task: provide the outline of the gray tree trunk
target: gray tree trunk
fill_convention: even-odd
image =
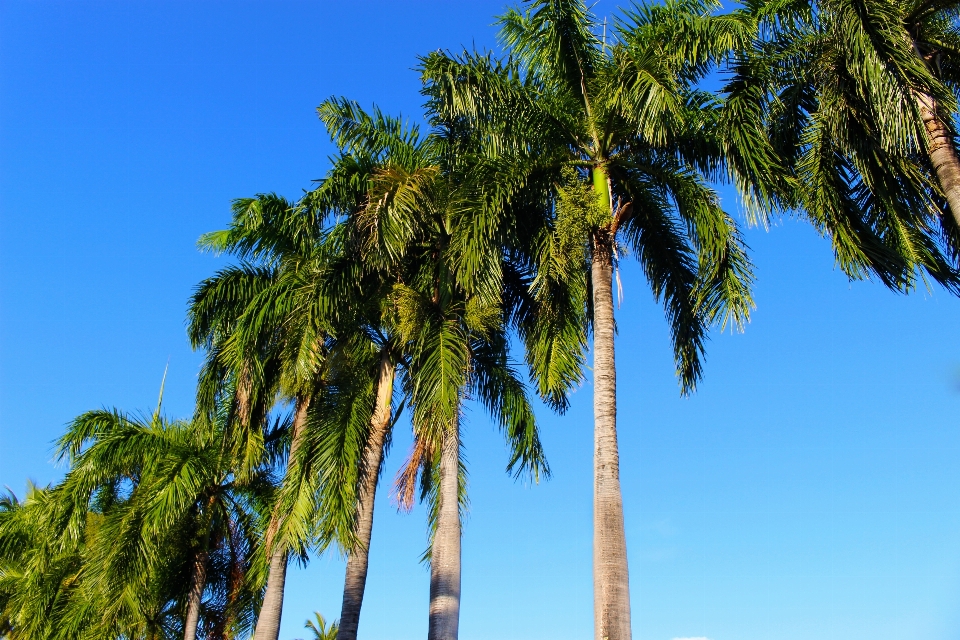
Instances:
[[[932,97],[918,92],[916,98],[924,125],[928,135],[927,144],[927,151],[939,182],[948,202],[954,220],[960,227],[960,159],[955,148],[952,134],[941,118],[938,112],[936,101]]]
[[[461,528],[459,504],[459,424],[457,419],[444,437],[441,451],[440,474],[440,502],[437,526],[432,548],[428,640],[457,640],[458,635],[461,581]]]
[[[616,422],[616,375],[614,351],[614,314],[612,284],[613,272],[612,239],[606,231],[600,231],[594,239],[591,273],[594,309],[594,414],[595,418],[594,483],[594,530],[593,553],[595,624],[595,640],[629,640],[631,636],[631,623],[627,556],[620,480]]]
[[[373,523],[375,495],[383,456],[383,451],[391,420],[391,404],[395,366],[385,349],[381,356],[375,408],[371,420],[371,429],[365,452],[357,506],[358,516],[356,527],[357,543],[348,555],[341,612],[337,639],[342,640],[356,640],[368,567],[369,547]]]
[[[206,551],[200,551],[195,556],[191,574],[191,581],[186,614],[184,622],[184,640],[196,640],[202,601],[202,596],[205,585],[207,566],[207,555]]]
[[[281,547],[273,548],[273,539],[280,526],[282,515],[275,509],[272,515],[266,537],[267,549],[270,554],[270,564],[264,597],[254,635],[255,640],[278,640],[282,611],[288,555],[286,549]],[[310,402],[310,396],[297,397],[294,421],[292,427],[291,446],[287,461],[287,474],[296,452],[303,440]]]
[[[258,619],[254,636],[254,640],[277,640],[281,621],[287,564],[287,551],[278,549],[271,554],[267,584],[262,605]]]

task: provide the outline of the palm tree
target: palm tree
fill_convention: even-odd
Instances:
[[[419,476],[422,497],[431,499],[432,542],[428,555],[431,567],[429,639],[456,639],[459,621],[461,512],[465,497],[465,470],[461,461],[460,425],[463,400],[469,395],[481,401],[503,428],[513,455],[507,469],[528,470],[536,477],[548,473],[525,388],[510,365],[505,323],[512,309],[499,279],[508,261],[499,242],[480,242],[472,235],[484,210],[478,174],[471,174],[470,147],[473,141],[469,133],[436,121],[434,132],[421,142],[418,133],[377,112],[370,116],[349,100],[329,100],[319,111],[339,146],[349,153],[378,157],[378,165],[370,177],[365,207],[354,216],[353,226],[368,263],[399,271],[389,297],[390,310],[386,324],[394,331],[407,364],[404,386],[412,411],[416,445],[398,481],[398,493],[404,506],[411,506]]]
[[[199,285],[190,303],[189,332],[195,347],[204,345],[208,351],[204,398],[216,398],[220,388],[233,384],[244,392],[238,395],[231,434],[236,446],[250,452],[249,458],[256,461],[263,455],[257,422],[271,411],[279,394],[294,406],[282,489],[299,484],[294,463],[306,435],[310,408],[321,382],[326,336],[320,327],[303,317],[294,315],[275,321],[277,314],[264,314],[283,304],[282,295],[277,297],[277,287],[283,273],[284,260],[311,249],[316,236],[308,224],[297,230],[309,234],[301,239],[283,225],[292,204],[272,194],[235,201],[233,226],[224,231],[205,235],[200,246],[256,260],[255,264],[242,264],[225,270]],[[303,537],[287,536],[285,526],[289,522],[279,497],[273,506],[264,538],[268,566],[265,590],[255,633],[260,639],[278,638],[287,565],[290,551],[307,543]]]
[[[743,325],[749,314],[751,270],[735,224],[722,208],[707,180],[727,174],[747,187],[750,177],[726,154],[739,131],[723,118],[722,104],[695,87],[711,63],[750,34],[742,21],[712,16],[709,2],[687,2],[637,9],[616,24],[611,41],[605,42],[599,25],[583,1],[536,0],[524,14],[513,9],[500,18],[500,38],[510,57],[505,63],[477,53],[455,57],[439,52],[423,58],[423,75],[434,108],[449,118],[465,118],[502,157],[508,178],[531,195],[509,205],[506,218],[547,227],[553,236],[549,250],[534,256],[539,270],[558,270],[589,289],[590,324],[593,330],[595,443],[594,474],[594,552],[595,638],[623,639],[631,636],[628,574],[617,444],[613,285],[615,268],[623,243],[636,252],[655,297],[663,301],[671,327],[678,373],[684,393],[692,390],[700,376],[706,330],[713,321]],[[680,25],[688,31],[685,47],[673,41]]]
[[[171,559],[181,558],[185,573],[183,639],[194,640],[203,616],[209,636],[227,637],[246,630],[254,601],[248,573],[256,535],[257,511],[264,509],[272,489],[268,468],[264,466],[244,474],[237,473],[238,461],[224,445],[223,416],[217,424],[164,420],[159,407],[148,420],[115,410],[90,411],[76,418],[59,441],[59,456],[73,465],[59,490],[67,504],[82,516],[93,496],[121,491],[129,483],[129,496],[108,511],[100,528],[101,550],[87,559],[86,582],[99,584],[105,594],[118,594],[103,609],[103,620],[117,619],[131,598],[118,596],[126,589],[140,590],[140,578],[164,572]]]
[[[954,141],[952,113],[956,113],[960,38],[956,29],[957,3],[922,0],[828,0],[785,3],[751,0],[737,14],[754,22],[756,36],[750,46],[741,48],[731,66],[735,73],[726,91],[765,115],[768,136],[761,137],[753,149],[777,155],[781,167],[779,184],[770,186],[785,207],[800,210],[820,232],[830,236],[839,266],[853,279],[875,275],[890,288],[906,291],[927,275],[951,289],[957,285],[951,262],[960,246],[960,166]]]
[[[23,503],[10,493],[0,504],[0,617],[13,638],[56,637],[66,639],[121,637],[151,640],[204,636],[224,640],[248,633],[257,598],[257,586],[252,579],[258,513],[268,504],[272,486],[268,468],[247,469],[245,476],[237,473],[237,459],[223,445],[224,410],[215,423],[168,421],[160,415],[160,404],[152,415],[140,417],[115,410],[90,411],[75,419],[58,442],[58,457],[72,465],[62,483],[51,489],[30,489]]]
[[[52,524],[59,510],[59,503],[53,489],[29,485],[24,500],[20,500],[9,490],[0,500],[0,635],[15,640],[52,636],[55,629],[62,627],[64,610],[78,610],[77,601],[83,598],[77,586],[82,568],[86,528],[94,529],[99,525],[100,514],[93,514],[83,523],[80,531],[69,532],[77,535],[58,535],[59,531]]]
[[[292,397],[295,413],[283,481],[266,536],[272,562],[257,631],[259,638],[278,634],[288,549],[297,547],[302,555],[312,540],[321,550],[334,540],[347,549],[368,545],[373,506],[370,477],[375,485],[392,421],[390,408],[395,364],[387,337],[370,338],[370,324],[357,324],[358,313],[350,303],[357,284],[342,289],[337,269],[351,270],[351,261],[343,258],[341,230],[323,228],[323,223],[349,196],[337,195],[337,175],[325,180],[308,202],[290,203],[272,195],[236,202],[230,229],[205,236],[201,243],[216,250],[227,251],[248,262],[228,268],[200,285],[191,305],[191,334],[195,345],[207,347],[211,386],[215,389],[229,380],[246,380],[247,406],[234,412],[239,420],[266,415],[270,407],[265,404],[255,411],[252,398]],[[256,433],[240,426],[238,434]]]
[[[325,618],[318,612],[314,612],[314,620],[307,620],[304,627],[312,632],[312,638],[309,640],[338,640],[338,623],[334,622],[327,626]]]
[[[333,349],[337,357],[352,360],[352,366],[340,367],[340,371],[352,371],[356,375],[350,384],[336,386],[341,393],[328,394],[327,428],[317,443],[315,457],[339,462],[325,467],[320,473],[329,480],[323,483],[323,539],[337,539],[347,555],[342,604],[338,630],[341,640],[356,640],[368,569],[376,492],[383,462],[390,444],[392,428],[404,405],[393,411],[394,384],[398,367],[404,364],[395,334],[385,321],[387,295],[396,278],[391,269],[371,266],[369,253],[358,241],[358,235],[352,226],[367,197],[367,185],[378,160],[376,154],[355,149],[352,154],[341,154],[321,183],[302,200],[302,208],[325,220],[343,218],[330,233],[330,244],[337,248],[312,268],[298,270],[302,278],[316,284],[314,298],[326,301],[326,313],[335,325],[336,343]],[[362,390],[373,395],[372,412],[367,401],[355,393]]]

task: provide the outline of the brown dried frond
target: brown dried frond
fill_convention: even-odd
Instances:
[[[394,485],[394,496],[398,509],[405,512],[411,511],[415,500],[417,476],[425,460],[430,460],[431,454],[426,439],[417,436],[412,449],[411,453],[406,462],[397,474]]]

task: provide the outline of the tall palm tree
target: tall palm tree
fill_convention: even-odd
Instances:
[[[560,269],[589,287],[590,324],[593,329],[595,446],[594,469],[594,554],[595,638],[623,639],[631,637],[629,587],[617,440],[613,281],[623,243],[636,252],[655,297],[663,301],[671,327],[678,373],[684,393],[693,389],[699,377],[708,326],[716,320],[742,325],[749,314],[751,270],[734,221],[721,208],[708,179],[728,175],[743,184],[750,179],[727,153],[739,131],[723,118],[722,104],[695,87],[710,63],[750,34],[742,21],[713,16],[711,3],[687,2],[635,9],[618,22],[609,42],[584,1],[536,0],[525,13],[513,9],[500,18],[500,38],[510,57],[504,63],[476,53],[455,57],[439,52],[423,58],[423,76],[435,108],[450,118],[461,117],[483,132],[487,143],[508,159],[511,181],[538,196],[511,205],[505,215],[522,220],[534,217],[553,232],[553,248],[539,259],[539,269]],[[680,24],[686,27],[689,44],[678,47],[671,41]]]
[[[753,149],[779,157],[779,185],[770,185],[784,207],[796,209],[832,241],[838,264],[852,279],[875,275],[893,290],[909,290],[928,275],[949,288],[956,287],[955,262],[959,247],[960,163],[957,158],[952,114],[956,113],[960,43],[956,2],[873,0],[806,0],[784,3],[767,0],[750,0],[736,13],[754,22],[756,37],[731,61],[734,74],[726,89],[731,96],[765,114],[767,134]]]
[[[327,428],[317,443],[315,457],[329,460],[333,449],[336,464],[326,463],[321,473],[328,480],[323,483],[323,539],[337,539],[347,555],[342,604],[337,634],[343,640],[356,640],[367,577],[376,492],[394,424],[403,407],[393,410],[397,369],[405,363],[394,333],[385,321],[387,295],[395,279],[395,270],[369,264],[369,251],[358,242],[358,234],[352,225],[366,200],[368,183],[378,162],[377,151],[354,149],[353,153],[342,153],[320,184],[303,199],[302,206],[323,220],[342,219],[331,231],[330,242],[337,249],[313,269],[299,270],[302,275],[316,284],[315,297],[326,302],[325,311],[335,327],[336,341],[335,351],[339,357],[347,356],[354,364],[340,369],[355,372],[356,376],[346,387],[348,399],[337,393],[328,395]],[[373,406],[355,394],[361,390],[372,392]]]
[[[205,236],[203,244],[246,260],[202,284],[191,304],[191,334],[196,345],[206,346],[213,388],[230,379],[247,380],[247,406],[235,412],[238,420],[268,413],[267,404],[255,410],[252,398],[293,397],[295,413],[283,481],[267,533],[271,565],[257,632],[260,638],[278,634],[288,548],[297,547],[302,554],[312,540],[321,550],[334,540],[347,549],[368,544],[373,495],[367,496],[370,476],[375,483],[392,422],[390,406],[395,365],[388,338],[369,335],[376,332],[355,308],[351,297],[359,291],[357,282],[345,287],[337,278],[350,280],[351,260],[343,257],[342,230],[322,226],[350,196],[339,192],[336,170],[306,202],[290,203],[272,195],[236,202],[230,229]],[[252,433],[240,427],[238,434]]]
[[[202,283],[191,300],[189,330],[195,345],[208,347],[209,397],[216,397],[217,389],[231,382],[245,391],[234,413],[237,423],[231,435],[236,435],[241,448],[253,451],[252,459],[256,461],[261,453],[255,416],[264,417],[273,407],[277,394],[281,393],[294,406],[283,487],[297,481],[290,474],[296,469],[290,462],[297,454],[306,433],[310,407],[319,386],[319,373],[324,360],[325,335],[313,324],[295,316],[288,326],[263,320],[261,310],[280,303],[274,293],[281,274],[283,257],[295,254],[304,245],[293,241],[279,223],[291,206],[287,201],[272,195],[263,195],[256,198],[236,201],[234,205],[234,224],[227,230],[205,236],[201,241],[202,246],[260,259],[258,264],[233,267]],[[272,509],[264,539],[267,556],[267,580],[255,633],[259,638],[276,640],[279,632],[287,565],[292,544],[304,544],[303,540],[289,540],[282,531],[286,516],[278,500]],[[237,219],[258,219],[259,237],[249,232]],[[253,402],[254,391],[261,402]]]
[[[465,470],[461,461],[460,425],[463,400],[468,395],[481,401],[504,429],[512,455],[508,468],[530,471],[535,477],[548,472],[525,388],[510,365],[505,322],[512,310],[499,280],[504,270],[504,246],[496,242],[480,242],[472,235],[484,210],[481,185],[470,159],[471,135],[440,122],[423,141],[415,130],[405,130],[400,121],[366,113],[353,102],[332,99],[320,107],[320,113],[337,142],[346,152],[380,156],[370,178],[365,207],[354,216],[354,227],[368,263],[399,270],[389,298],[388,320],[407,362],[403,388],[409,399],[417,444],[398,481],[398,492],[404,505],[411,505],[419,476],[422,497],[432,497],[431,522],[433,533],[429,556],[431,567],[429,639],[456,639],[459,625],[461,509],[465,498]]]

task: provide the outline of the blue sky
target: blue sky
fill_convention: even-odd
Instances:
[[[325,97],[343,95],[416,119],[420,103],[414,56],[437,48],[494,47],[493,19],[503,2],[177,2],[36,2],[0,0],[0,481],[22,495],[27,477],[44,484],[62,476],[51,462],[51,442],[74,415],[99,406],[151,409],[168,362],[166,409],[173,416],[189,416],[200,358],[189,349],[184,330],[185,305],[193,286],[225,263],[194,248],[200,234],[226,225],[231,199],[271,190],[294,198],[325,172],[331,148],[313,110]],[[784,219],[770,229],[745,232],[757,266],[756,311],[744,334],[714,333],[703,382],[694,397],[680,398],[663,318],[632,262],[623,267],[624,300],[618,314],[619,428],[635,637],[642,640],[954,639],[960,637],[960,344],[956,339],[960,302],[937,289],[898,297],[874,283],[851,283],[834,268],[828,244],[803,223]],[[592,408],[589,379],[564,418],[539,412],[554,479],[533,487],[515,482],[502,472],[507,460],[500,437],[478,409],[469,412],[465,442],[470,466],[471,511],[464,532],[463,639],[563,639],[588,638],[592,632],[591,539]],[[361,638],[420,639],[426,632],[428,572],[418,561],[426,543],[424,510],[398,515],[384,490],[378,500]],[[337,617],[344,564],[331,554],[290,573],[281,639],[304,638],[303,622],[314,610]],[[401,428],[383,477],[391,479],[410,445]],[[735,194],[724,190],[724,205],[740,216]],[[596,11],[611,12],[616,3],[602,0]]]

